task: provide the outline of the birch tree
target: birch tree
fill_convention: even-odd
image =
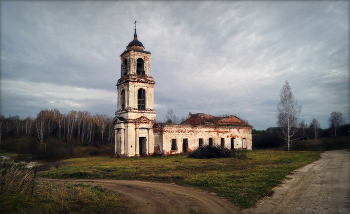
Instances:
[[[99,127],[101,135],[102,144],[103,144],[104,134],[106,128],[107,122],[107,120],[108,116],[104,114],[104,115],[95,114],[97,115],[95,116],[97,121],[97,123]]]
[[[337,136],[337,131],[339,127],[340,126],[344,124],[344,120],[342,116],[342,113],[338,112],[332,112],[330,117],[329,120],[329,124],[330,128],[334,130],[334,135]]]
[[[114,119],[113,117],[109,117],[108,120],[108,142],[114,143],[113,142],[112,140],[114,139]]]
[[[320,124],[317,119],[313,118],[313,119],[310,125],[310,130],[311,128],[314,132],[314,135],[317,140],[319,130],[320,128]]]
[[[280,102],[277,106],[277,125],[279,129],[278,133],[280,137],[282,137],[288,147],[288,151],[290,151],[290,146],[296,139],[296,134],[298,131],[298,124],[299,118],[301,111],[301,106],[299,106],[297,100],[294,96],[288,81],[286,80],[281,90],[280,95]]]
[[[36,120],[35,126],[36,134],[37,137],[41,144],[42,142],[43,144],[45,132],[46,126],[45,122],[45,118],[43,117],[38,116]]]

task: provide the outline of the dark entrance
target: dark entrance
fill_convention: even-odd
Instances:
[[[188,139],[183,139],[183,152],[186,153],[188,148]]]
[[[213,145],[213,139],[211,138],[209,138],[209,146],[212,147]]]
[[[236,138],[231,138],[231,149],[234,149],[234,139]]]
[[[221,149],[224,149],[225,147],[225,142],[224,138],[221,138]]]
[[[146,153],[146,137],[139,137],[139,155],[145,155]]]
[[[202,147],[203,145],[203,138],[199,138],[199,147]]]

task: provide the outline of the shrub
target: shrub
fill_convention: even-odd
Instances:
[[[189,155],[188,157],[193,158],[201,159],[218,158],[234,157],[235,153],[233,149],[232,151],[226,148],[223,149],[217,146],[212,146],[206,145],[208,146],[204,146],[200,147],[190,154]]]

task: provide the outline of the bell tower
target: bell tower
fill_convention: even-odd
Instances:
[[[128,157],[133,156],[149,155],[153,154],[154,146],[153,125],[156,120],[156,113],[154,109],[154,86],[155,82],[150,75],[150,61],[151,53],[144,50],[144,46],[138,39],[136,29],[136,22],[135,20],[134,38],[128,45],[125,51],[120,55],[121,61],[121,76],[117,83],[118,97],[118,101],[117,110],[115,114],[115,155]]]

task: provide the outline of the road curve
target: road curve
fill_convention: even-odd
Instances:
[[[294,171],[284,179],[283,183],[273,189],[274,193],[272,197],[267,197],[261,200],[255,207],[241,211],[240,209],[229,202],[215,195],[197,189],[170,184],[151,182],[120,180],[92,179],[74,179],[69,180],[65,179],[43,179],[59,182],[74,182],[96,184],[100,184],[104,187],[120,194],[129,199],[132,208],[131,213],[238,213],[313,213],[350,213],[350,151],[340,150],[338,151],[328,151],[321,154],[321,159]]]
[[[152,214],[163,213],[240,213],[240,209],[224,199],[209,193],[189,187],[180,186],[173,184],[169,184],[154,182],[150,182],[127,180],[117,180],[95,179],[41,179],[57,182],[67,182],[88,183],[92,185],[100,184],[102,186],[112,191],[119,193],[128,199],[133,208],[129,213],[148,213]]]

